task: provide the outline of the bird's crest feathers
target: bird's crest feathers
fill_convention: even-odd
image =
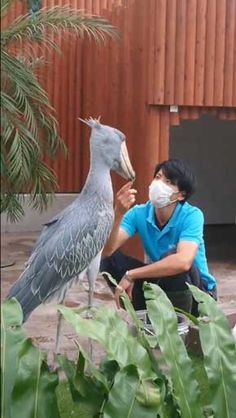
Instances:
[[[79,117],[79,120],[88,125],[91,129],[94,128],[99,128],[101,126],[100,121],[101,116],[100,116],[96,119],[91,117],[87,119],[83,119]]]

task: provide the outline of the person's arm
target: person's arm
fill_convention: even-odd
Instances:
[[[118,308],[120,308],[120,294],[124,289],[131,299],[133,286],[135,280],[149,278],[166,278],[168,281],[168,276],[172,276],[188,271],[192,265],[198,249],[198,244],[193,241],[180,241],[177,247],[177,252],[166,257],[158,261],[148,265],[141,267],[135,269],[129,270],[128,275],[129,280],[124,276],[117,287],[115,291],[115,297],[116,303]]]
[[[109,256],[125,243],[129,239],[129,235],[124,229],[120,228],[120,224],[124,214],[134,204],[135,200],[135,195],[137,192],[135,189],[131,188],[133,182],[128,182],[117,192],[115,204],[115,216],[114,221],[113,228],[109,237],[103,250],[103,256]]]
[[[182,241],[178,244],[176,253],[169,255],[162,259],[158,261],[148,265],[135,269],[129,271],[129,275],[132,280],[150,278],[162,278],[179,274],[188,271],[192,265],[198,249],[198,243],[191,241]]]

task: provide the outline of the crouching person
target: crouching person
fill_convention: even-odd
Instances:
[[[195,189],[195,178],[189,166],[183,160],[171,159],[161,163],[156,166],[153,179],[149,187],[149,199],[146,203],[133,206],[137,192],[132,186],[132,182],[128,182],[117,194],[115,206],[115,219],[113,229],[104,249],[100,270],[109,272],[120,284],[115,288],[109,283],[115,293],[116,304],[120,308],[120,292],[124,289],[132,301],[135,310],[146,309],[145,301],[142,287],[144,281],[158,284],[165,292],[174,306],[197,315],[197,306],[186,283],[192,284],[216,298],[216,279],[209,273],[203,236],[204,218],[201,210],[187,202],[188,198],[192,195]],[[144,248],[145,262],[130,257],[117,250],[129,239],[137,233],[139,234]]]

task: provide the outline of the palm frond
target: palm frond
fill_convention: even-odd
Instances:
[[[28,14],[19,17],[2,32],[2,45],[5,46],[10,42],[15,40],[20,41],[27,39],[34,42],[42,42],[54,48],[58,48],[57,43],[52,39],[52,34],[57,34],[66,31],[82,38],[86,35],[98,42],[105,42],[108,37],[117,37],[118,33],[112,25],[105,19],[98,16],[87,15],[83,11],[66,6],[55,6],[51,8],[43,8],[32,15]]]
[[[37,141],[50,155],[55,155],[62,143],[58,133],[57,121],[54,116],[54,110],[49,102],[48,95],[40,85],[36,77],[30,68],[27,67],[25,63],[20,61],[17,57],[12,56],[5,51],[1,52],[2,57],[1,62],[2,72],[7,80],[7,84],[10,94],[3,92],[2,112],[9,115],[9,113],[20,116],[17,118],[28,127],[27,128],[31,133],[30,137]],[[47,134],[47,139],[45,143],[44,139]],[[41,135],[43,131],[45,135]],[[12,108],[11,111],[10,104]]]
[[[7,219],[11,221],[12,222],[16,222],[20,220],[24,215],[23,202],[24,204],[24,195],[16,194],[18,193],[8,192],[1,192],[1,200],[0,205],[1,213],[6,211],[7,215]]]
[[[29,206],[41,210],[45,209],[52,199],[57,186],[57,180],[54,171],[47,166],[43,160],[46,155],[55,157],[59,149],[66,151],[66,147],[58,132],[58,124],[47,94],[40,84],[34,71],[35,67],[39,62],[39,58],[34,55],[33,45],[37,42],[39,47],[44,46],[61,51],[57,43],[56,35],[64,31],[80,37],[87,37],[98,42],[104,42],[109,37],[116,37],[117,33],[113,26],[106,20],[98,16],[88,16],[83,11],[74,9],[67,6],[57,6],[50,8],[45,8],[33,13],[20,16],[12,23],[1,31],[1,106],[2,123],[1,130],[1,211],[5,211],[11,221],[18,221],[23,215],[24,192],[30,194]],[[1,6],[2,14],[7,12],[9,5],[15,0],[2,0]],[[20,49],[20,54],[11,52],[11,42]],[[26,58],[22,42],[25,41],[30,52]]]
[[[5,17],[5,16],[7,12],[9,7],[13,0],[1,0],[1,18]]]

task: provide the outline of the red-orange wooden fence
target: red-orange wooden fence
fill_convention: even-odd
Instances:
[[[136,185],[139,191],[138,200],[141,201],[147,197],[147,188],[155,163],[168,156],[169,136],[169,127],[180,123],[180,119],[195,119],[205,112],[213,113],[219,118],[236,120],[236,0],[72,0],[68,3],[74,7],[106,17],[120,30],[121,37],[119,41],[110,40],[105,46],[99,46],[92,42],[76,39],[67,35],[59,36],[59,44],[62,50],[62,55],[44,49],[40,52],[46,59],[47,63],[39,73],[57,113],[61,135],[69,147],[69,155],[67,159],[59,158],[52,164],[58,175],[61,192],[77,192],[81,190],[88,170],[88,129],[78,121],[78,117],[101,116],[102,122],[113,125],[125,132],[128,139],[128,146],[137,175]],[[18,1],[12,9],[9,20],[23,12],[22,2]],[[47,7],[57,4],[65,4],[63,0],[44,0],[42,5]],[[170,113],[170,105],[179,105],[178,113]],[[121,181],[115,179],[117,186]]]

